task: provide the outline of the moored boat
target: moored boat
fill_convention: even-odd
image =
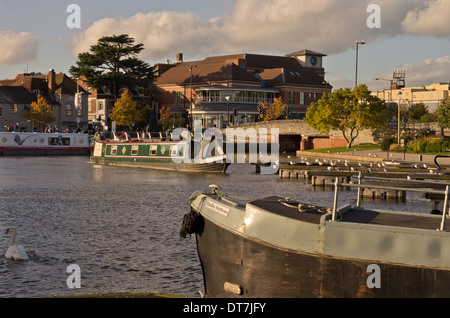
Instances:
[[[90,151],[89,141],[89,137],[87,134],[75,133],[47,133],[25,132],[0,132],[0,155],[89,155]]]
[[[139,135],[135,138],[129,138],[127,134],[123,139],[116,137],[106,140],[92,140],[91,162],[95,164],[99,164],[163,170],[200,173],[225,173],[229,165],[227,158],[219,146],[212,141],[206,144],[213,147],[217,153],[205,158],[202,156],[204,152],[204,147],[201,147],[198,155],[194,155],[194,147],[193,142],[185,140],[172,140],[161,137],[154,138],[149,134],[143,137]]]
[[[356,206],[347,205],[337,209],[338,184],[336,184],[334,207],[326,208],[277,197],[265,197],[245,204],[224,194],[215,185],[212,192],[196,191],[190,198],[191,212],[185,216],[180,235],[195,234],[198,253],[203,273],[206,296],[214,297],[259,297],[263,298],[332,297],[450,297],[450,248],[450,234],[446,229],[449,186],[444,191],[426,189],[446,198],[442,215],[374,210],[362,208],[359,199]],[[422,191],[423,189],[407,187],[405,191]],[[363,184],[347,184],[345,186],[364,187]]]

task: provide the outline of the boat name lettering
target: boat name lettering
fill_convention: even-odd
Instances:
[[[229,212],[230,212],[230,208],[227,207],[220,204],[216,203],[212,201],[207,201],[206,206],[208,208],[224,216],[228,216]]]

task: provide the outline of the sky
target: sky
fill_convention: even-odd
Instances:
[[[420,86],[438,82],[450,82],[450,0],[164,0],[0,0],[0,79],[14,78],[17,73],[36,72],[47,73],[50,69],[69,74],[69,67],[76,64],[78,53],[86,52],[102,36],[126,33],[145,46],[140,58],[152,65],[170,60],[174,61],[177,53],[183,53],[185,61],[204,59],[209,56],[243,53],[283,55],[305,49],[327,54],[323,59],[327,80],[335,89],[354,86],[355,81],[356,59],[358,55],[358,84],[365,84],[373,91],[388,87],[394,69],[400,69],[406,71],[406,86]],[[365,41],[365,45],[359,45],[356,55],[356,41]]]

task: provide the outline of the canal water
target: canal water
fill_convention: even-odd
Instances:
[[[202,274],[196,251],[194,236],[183,239],[178,236],[184,214],[189,212],[189,197],[195,190],[208,190],[209,184],[216,184],[230,196],[246,199],[260,198],[275,195],[297,199],[307,203],[331,206],[333,201],[333,191],[314,191],[305,181],[280,179],[277,175],[256,175],[254,165],[230,165],[227,175],[202,175],[127,168],[91,165],[86,157],[0,157],[0,297],[35,297],[98,293],[168,293],[199,297],[203,287]],[[3,256],[9,245],[10,236],[2,233],[11,225],[17,229],[16,243],[25,246],[29,257],[29,261],[11,261]],[[411,197],[404,203],[396,204],[379,201],[364,204],[409,211],[429,212],[429,202],[419,197]],[[67,272],[68,265],[77,264],[81,272],[80,288],[69,289],[67,282],[73,272]],[[340,193],[339,204],[354,202],[354,190]]]

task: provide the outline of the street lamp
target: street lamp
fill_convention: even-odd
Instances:
[[[229,101],[230,97],[229,96],[225,96],[225,98],[227,101],[227,126],[231,126],[229,124],[230,117],[229,116]]]
[[[400,91],[398,94],[399,98],[398,107],[398,115],[397,119],[398,133],[398,145],[400,145],[400,104],[402,92]]]
[[[392,101],[392,89],[394,80],[391,80],[379,78],[375,78],[375,80],[380,80],[389,81],[390,83],[390,88],[389,103],[393,102]]]
[[[355,80],[355,87],[357,87],[357,82],[358,66],[358,45],[364,45],[365,43],[364,39],[363,41],[359,42],[360,41],[356,41],[356,63]]]
[[[193,124],[192,110],[193,106],[192,99],[192,73],[193,67],[197,67],[197,65],[192,65],[189,67],[190,75],[190,126],[192,130]]]

